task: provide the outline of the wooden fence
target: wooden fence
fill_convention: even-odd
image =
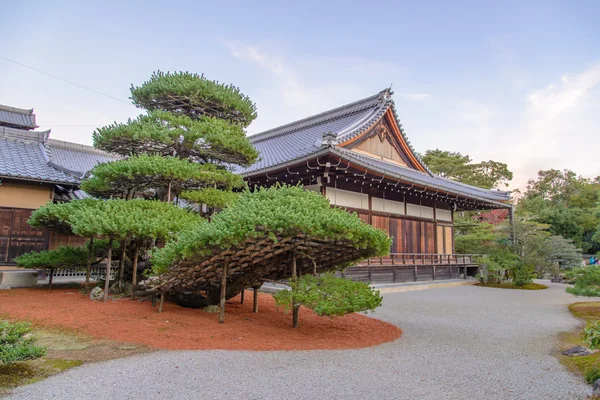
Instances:
[[[388,256],[373,258],[365,261],[354,267],[347,268],[340,276],[348,279],[376,284],[426,281],[463,278],[476,275],[479,268],[478,259],[483,256],[475,254],[432,254],[410,253],[392,253]]]

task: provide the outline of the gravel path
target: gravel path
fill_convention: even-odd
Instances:
[[[279,399],[487,399],[578,399],[590,394],[592,389],[580,379],[568,373],[552,355],[556,333],[574,329],[580,322],[571,316],[565,305],[578,299],[564,292],[564,285],[551,284],[551,289],[540,291],[519,291],[465,286],[384,295],[384,305],[375,313],[377,317],[398,325],[405,331],[403,337],[395,342],[360,350],[328,351],[267,352],[201,351],[162,352],[82,366],[37,383],[18,389],[10,399]]]

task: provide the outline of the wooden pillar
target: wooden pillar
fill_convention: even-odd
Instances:
[[[120,253],[119,266],[118,279],[119,285],[119,289],[122,290],[124,281],[124,271],[125,259],[127,240],[122,240],[124,241],[121,241]]]
[[[293,328],[298,328],[299,310],[299,305],[296,304],[295,299],[296,298],[292,297],[293,319]],[[292,281],[296,283],[297,279],[296,256],[294,252],[292,255]]]
[[[244,303],[244,299],[245,289],[243,289],[241,293],[241,295],[240,304],[243,305]]]
[[[227,276],[229,260],[225,258],[224,262],[222,274],[221,279],[220,300],[219,323],[224,323],[225,308],[226,294],[226,290]]]
[[[112,260],[112,247],[113,239],[111,238],[108,242],[107,260],[105,276],[104,295],[104,303],[108,302],[108,298],[110,283],[110,272]]]
[[[253,290],[253,311],[254,313],[258,313],[258,287],[254,287]]]
[[[132,283],[131,296],[131,300],[135,300],[135,292],[137,284],[137,271],[138,267],[139,249],[140,244],[136,242],[135,246],[132,271]]]
[[[50,268],[49,282],[48,289],[49,290],[51,290],[53,279],[54,272],[54,268]]]
[[[160,297],[159,307],[158,312],[161,313],[162,313],[163,309],[164,299],[164,292],[161,292]]]
[[[94,237],[93,234],[90,238],[88,246],[88,256],[86,272],[86,287],[90,282],[91,268],[93,253],[93,249]]]

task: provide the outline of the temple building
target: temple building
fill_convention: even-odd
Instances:
[[[37,131],[36,117],[32,109],[22,109],[0,105],[0,266],[14,264],[14,258],[29,251],[55,248],[61,244],[79,244],[83,239],[72,236],[58,235],[31,228],[27,223],[27,219],[36,208],[50,201],[65,201],[88,196],[77,188],[83,175],[98,163],[113,160],[113,156],[85,145],[49,139],[50,131]]]
[[[393,241],[391,252],[396,257],[387,257],[383,264],[406,259],[408,255],[421,256],[421,260],[440,260],[444,257],[424,257],[424,255],[449,255],[454,253],[454,237],[453,220],[455,211],[509,209],[510,192],[482,189],[438,176],[429,169],[414,150],[403,131],[390,90],[385,90],[373,96],[297,121],[251,136],[251,141],[260,153],[260,160],[250,167],[240,170],[251,187],[270,186],[278,183],[303,184],[307,189],[318,191],[327,197],[332,205],[356,212],[364,221],[388,232]]]

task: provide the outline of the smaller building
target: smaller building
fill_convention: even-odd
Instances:
[[[22,109],[0,105],[0,265],[13,265],[17,256],[35,250],[53,249],[62,244],[78,244],[82,238],[51,234],[32,228],[26,222],[34,210],[50,201],[57,202],[86,197],[86,194],[78,189],[82,177],[96,164],[113,160],[114,156],[85,145],[50,139],[50,131],[37,131],[36,117],[32,109]]]

